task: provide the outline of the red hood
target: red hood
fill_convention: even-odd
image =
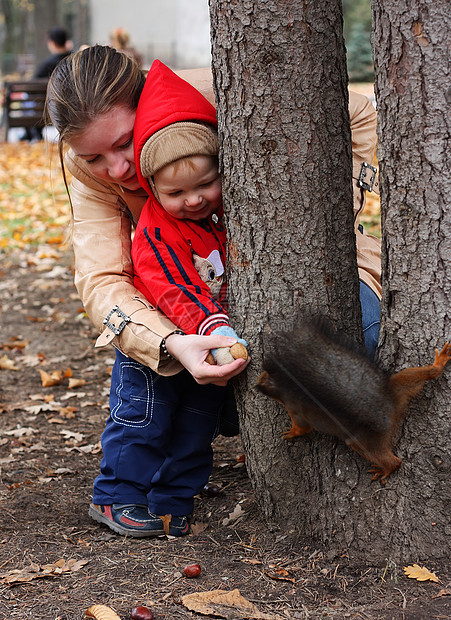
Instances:
[[[134,152],[138,179],[143,188],[149,192],[150,188],[149,184],[141,173],[139,163],[142,149],[148,138],[157,131],[168,125],[181,121],[197,121],[206,122],[217,128],[216,111],[213,105],[190,84],[178,76],[170,69],[158,60],[155,60],[150,69],[139,101],[134,128]]]

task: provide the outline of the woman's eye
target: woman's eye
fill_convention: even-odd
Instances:
[[[92,164],[98,161],[100,157],[98,154],[97,156],[90,160],[86,160],[84,161],[88,164]]]
[[[122,144],[120,148],[125,149],[127,149],[132,144],[133,140],[133,135],[126,143]]]
[[[208,277],[210,280],[214,280],[216,276],[215,270],[211,269],[208,272]]]

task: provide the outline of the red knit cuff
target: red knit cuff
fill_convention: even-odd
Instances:
[[[221,326],[229,326],[228,315],[220,313],[211,315],[202,321],[199,325],[197,331],[198,335],[210,335],[217,328]]]

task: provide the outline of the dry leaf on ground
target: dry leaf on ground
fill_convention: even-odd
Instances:
[[[70,389],[74,389],[74,388],[82,386],[86,384],[86,380],[84,379],[69,378],[68,388]]]
[[[52,373],[48,373],[42,370],[39,370],[41,377],[41,382],[43,387],[47,387],[54,386],[59,384],[63,381],[64,377],[61,371],[53,371]]]
[[[288,581],[295,583],[295,579],[286,569],[282,568],[273,568],[273,569],[266,571],[266,575],[271,579]]]
[[[435,574],[430,572],[426,567],[421,567],[417,564],[413,564],[413,565],[405,567],[404,571],[408,578],[416,579],[418,581],[425,581],[430,580],[435,582],[439,582],[438,578]]]
[[[183,596],[181,601],[184,606],[191,611],[205,615],[211,615],[217,617],[225,618],[229,620],[283,620],[281,616],[273,614],[268,614],[259,611],[257,607],[246,599],[242,597],[238,589],[231,591],[217,590],[195,593]]]
[[[89,607],[85,613],[85,617],[92,618],[99,620],[121,620],[119,616],[109,607],[105,605],[97,604]]]
[[[15,437],[19,438],[25,436],[30,436],[36,433],[36,429],[34,429],[30,427],[19,427],[21,428],[14,429],[7,431],[3,431],[3,434],[6,435]]]
[[[20,370],[14,365],[14,361],[10,359],[5,355],[0,358],[0,369],[7,370]]]
[[[89,560],[79,560],[71,559],[67,561],[62,558],[53,564],[41,565],[33,563],[22,569],[14,569],[0,575],[0,583],[7,585],[13,585],[17,583],[26,583],[38,578],[51,577],[57,576],[63,573],[72,572],[76,572],[83,566],[89,562]]]
[[[60,434],[64,436],[65,441],[72,440],[73,440],[78,443],[82,441],[84,439],[84,435],[82,433],[76,432],[71,431],[67,429],[65,429],[60,431]]]
[[[234,509],[233,512],[229,513],[229,516],[222,521],[222,526],[226,526],[234,522],[236,522],[243,517],[245,513],[242,508],[240,504],[237,504]]]
[[[449,582],[446,586],[437,593],[438,594],[432,597],[433,598],[438,598],[444,596],[451,596],[451,582]]]
[[[0,346],[1,349],[6,349],[10,350],[19,349],[24,349],[29,343],[29,341],[25,341],[20,339],[20,338],[15,337],[11,337],[9,341],[4,343]]]

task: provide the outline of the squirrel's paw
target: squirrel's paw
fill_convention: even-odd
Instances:
[[[284,439],[288,440],[292,439],[296,437],[302,436],[308,433],[312,430],[312,426],[306,426],[302,427],[297,425],[293,423],[292,427],[288,429],[284,432],[283,437]]]
[[[291,440],[294,439],[299,436],[295,429],[293,428],[291,428],[289,429],[283,433],[283,439],[287,440]]]
[[[442,369],[447,363],[451,358],[451,344],[447,341],[444,346],[440,352],[436,348],[435,355],[434,366]]]
[[[380,469],[375,467],[369,470],[368,470],[370,474],[373,474],[372,479],[372,481],[377,481],[380,477],[382,485],[383,484],[385,484],[387,476],[392,472],[390,472],[386,474]]]

